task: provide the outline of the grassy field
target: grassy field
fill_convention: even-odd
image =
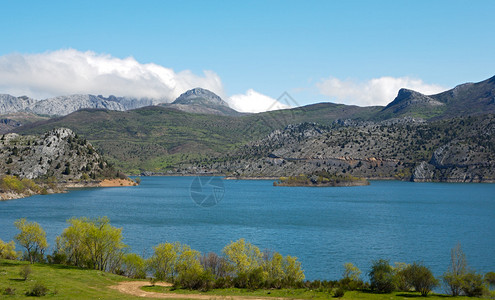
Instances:
[[[20,274],[21,269],[28,264],[27,262],[0,260],[0,299],[26,299],[26,292],[31,290],[36,283],[41,283],[49,290],[44,298],[55,299],[144,299],[142,298],[123,294],[109,287],[117,284],[122,281],[133,280],[124,277],[104,272],[93,270],[82,269],[60,265],[36,264],[30,265],[32,272],[26,281]],[[270,297],[304,299],[335,299],[331,293],[324,291],[301,289],[282,289],[249,291],[244,289],[218,289],[203,293],[197,291],[177,290],[168,287],[156,286],[144,286],[142,290],[152,292],[211,295],[212,300],[218,296],[233,297],[237,296],[246,297]],[[410,293],[398,292],[390,294],[379,294],[351,291],[346,293],[342,299],[363,299],[378,300],[401,299],[477,299],[465,297],[451,297],[444,295],[434,294],[425,298],[416,293]],[[5,293],[7,287],[14,291],[11,295]],[[146,285],[150,283],[143,281]],[[494,296],[492,291],[492,300]]]
[[[115,285],[120,281],[127,280],[127,278],[108,273],[92,270],[85,270],[72,267],[57,265],[37,264],[31,265],[32,272],[25,282],[19,274],[20,270],[29,263],[17,261],[0,260],[0,299],[26,299],[25,293],[33,288],[36,283],[41,283],[48,288],[48,292],[44,298],[57,299],[143,299],[137,297],[127,296],[107,287]],[[5,288],[10,288],[14,289],[14,295],[5,295]]]
[[[303,289],[285,289],[263,290],[250,291],[245,289],[239,289],[233,288],[231,289],[217,289],[202,293],[200,294],[215,296],[231,296],[254,297],[278,297],[300,299],[336,299],[329,292]],[[476,299],[478,298],[460,297],[452,297],[440,294],[433,294],[423,298],[419,293],[409,292],[397,292],[389,294],[378,294],[365,292],[351,291],[347,291],[342,299],[360,299],[379,300],[402,299],[454,299],[458,300],[465,299]],[[155,287],[147,286],[142,288],[143,290],[148,291],[173,293],[188,294],[197,294],[197,291],[179,290],[175,290],[169,287],[153,286]]]

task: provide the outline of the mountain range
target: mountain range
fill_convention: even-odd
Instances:
[[[183,174],[212,173],[239,176],[264,176],[273,177],[311,171],[320,168],[372,178],[397,178],[411,180],[492,181],[495,173],[493,165],[483,165],[483,160],[493,161],[495,150],[491,120],[495,111],[495,76],[482,82],[463,84],[451,90],[435,95],[426,95],[402,88],[395,99],[387,106],[362,107],[330,103],[321,103],[290,109],[253,114],[241,114],[231,109],[221,98],[209,91],[198,88],[185,92],[172,103],[145,107],[125,111],[105,108],[84,108],[66,115],[19,126],[14,131],[22,134],[46,132],[55,128],[66,127],[87,138],[107,159],[126,172],[139,173],[144,171]],[[312,138],[300,134],[300,126],[314,126]],[[277,144],[269,140],[269,136],[276,137]]]

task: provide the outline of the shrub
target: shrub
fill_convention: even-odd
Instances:
[[[485,274],[485,280],[488,284],[493,285],[495,285],[495,272],[489,272]]]
[[[3,294],[6,295],[15,295],[15,288],[11,287],[8,287],[4,289]]]
[[[26,294],[28,296],[34,296],[39,297],[44,296],[48,293],[48,289],[44,284],[37,282],[30,291],[27,291]]]
[[[483,281],[483,276],[480,274],[473,272],[469,272],[462,277],[462,281],[461,288],[464,294],[470,297],[479,297],[483,295],[486,289],[485,285]]]
[[[261,267],[258,267],[248,273],[248,275],[247,288],[251,290],[255,290],[263,287],[265,280],[263,270]]]
[[[32,273],[32,269],[31,269],[30,265],[24,265],[21,269],[19,273],[19,274],[25,282],[26,281],[31,273]]]
[[[146,263],[144,259],[140,256],[136,254],[132,253],[129,253],[124,255],[122,261],[123,275],[127,276],[128,277],[138,279],[142,279],[146,278]]]
[[[46,259],[49,264],[63,264],[67,263],[67,255],[64,253],[62,253],[55,251],[51,254],[53,255],[47,255]]]
[[[371,270],[369,273],[370,282],[372,290],[383,293],[390,293],[395,290],[395,286],[394,279],[393,269],[390,265],[388,260],[381,259],[377,261],[373,261]]]
[[[17,257],[17,253],[15,250],[15,243],[16,242],[12,241],[8,243],[5,242],[0,239],[0,258],[7,259],[16,259]]]
[[[427,296],[430,291],[436,286],[438,285],[438,281],[433,275],[430,269],[423,265],[418,263],[414,263],[408,266],[404,271],[404,275],[408,283],[413,286],[416,291],[421,293],[422,296]]]
[[[405,271],[409,266],[408,264],[404,263],[395,263],[394,270],[394,274],[396,287],[399,291],[403,291],[405,292],[410,291],[412,287],[411,286],[407,280],[405,275]]]
[[[199,273],[195,272],[184,272],[180,273],[174,283],[174,287],[179,287],[189,289],[199,290],[204,292],[208,291],[213,288],[215,284],[215,280],[213,275],[210,271],[204,270]]]
[[[333,297],[338,298],[340,298],[344,296],[345,294],[345,290],[341,287],[340,287],[336,289],[334,293]]]

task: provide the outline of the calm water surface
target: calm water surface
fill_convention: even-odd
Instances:
[[[43,196],[0,202],[0,239],[10,241],[17,232],[12,223],[19,218],[24,217],[43,225],[51,245],[66,226],[65,220],[74,216],[108,216],[114,226],[123,227],[124,242],[131,247],[131,251],[148,256],[157,243],[179,241],[203,252],[212,251],[219,253],[226,244],[240,238],[245,238],[262,249],[270,249],[300,258],[308,279],[335,279],[340,278],[344,262],[353,262],[366,273],[372,259],[386,258],[393,262],[406,262],[421,261],[432,268],[436,276],[447,270],[450,249],[460,241],[471,266],[480,272],[495,271],[495,184],[462,184],[416,183],[389,181],[375,181],[369,186],[336,188],[272,187],[272,181],[262,180],[244,181],[226,180],[224,197],[218,205],[208,208],[199,207],[191,199],[189,189],[194,177],[144,177],[139,187],[101,188],[74,190],[69,193]]]

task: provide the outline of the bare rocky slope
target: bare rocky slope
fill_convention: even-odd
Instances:
[[[5,134],[0,136],[0,190],[1,198],[17,198],[36,193],[47,192],[58,192],[65,187],[78,186],[95,186],[101,180],[118,176],[114,168],[107,163],[97,152],[91,144],[84,139],[76,135],[71,129],[59,128],[48,132],[40,136],[27,135],[23,136],[13,133]]]
[[[313,123],[290,125],[283,130],[276,130],[265,138],[247,145],[234,154],[203,164],[203,171],[227,174],[234,177],[269,177],[296,176],[324,170],[332,174],[349,175],[371,179],[393,179],[418,181],[465,182],[495,182],[495,114],[481,116],[460,118],[427,123],[412,119],[405,119],[395,122],[366,122],[361,124],[337,122],[332,126],[323,126]],[[185,173],[198,171],[197,165],[188,166],[184,165],[178,169]]]

